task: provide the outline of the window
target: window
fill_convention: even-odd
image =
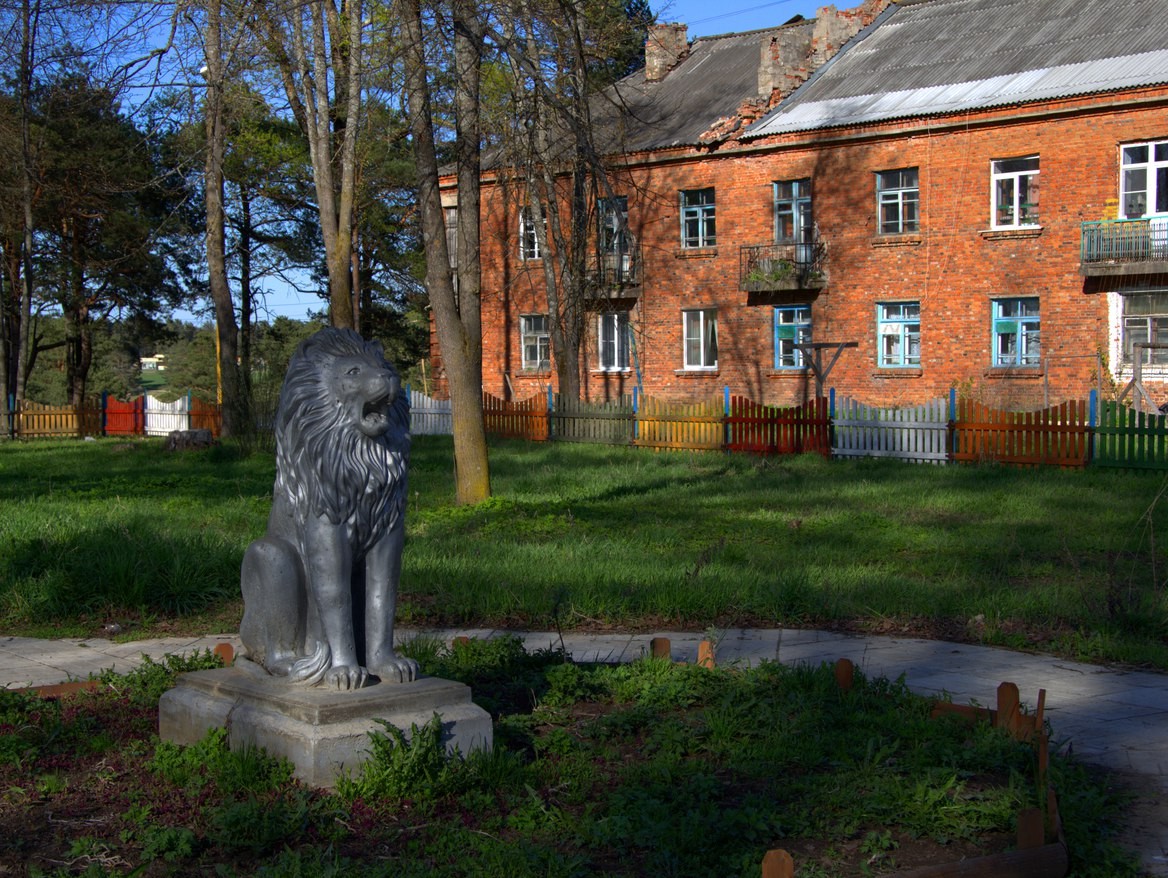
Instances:
[[[877,176],[877,192],[879,225],[881,234],[901,234],[919,231],[919,188],[917,167],[879,172]]]
[[[997,228],[1015,228],[1039,225],[1038,205],[1039,199],[1039,156],[1032,157],[998,160],[991,162],[992,227]]]
[[[717,309],[683,310],[684,356],[685,369],[712,369],[717,367],[718,348],[717,331]]]
[[[697,190],[682,190],[681,197],[682,248],[714,247],[716,243],[715,208],[715,189],[711,187]]]
[[[1138,218],[1150,215],[1168,214],[1168,141],[1159,141],[1125,146],[1122,150],[1121,200],[1123,218]]]
[[[774,369],[802,368],[804,364],[802,353],[795,345],[811,341],[811,305],[778,306],[774,310]]]
[[[522,369],[533,371],[546,371],[550,369],[550,347],[547,315],[526,315],[521,317]]]
[[[539,237],[536,233],[536,228],[532,208],[524,207],[520,213],[519,239],[520,243],[520,258],[525,261],[532,260],[542,259]],[[547,221],[545,213],[543,220],[544,230],[546,234]]]
[[[458,248],[457,207],[448,207],[444,209],[444,221],[450,268],[453,270],[458,268]]]
[[[1133,365],[1135,361],[1134,345],[1144,343],[1168,344],[1168,292],[1123,295],[1123,361],[1125,365]],[[1168,349],[1143,350],[1143,364],[1148,365],[1168,365]]]
[[[599,315],[599,364],[601,370],[612,371],[629,369],[630,335],[629,312],[616,312]]]
[[[1039,299],[1035,297],[993,300],[993,365],[997,367],[1036,366],[1040,363],[1040,340]]]
[[[630,279],[632,270],[631,237],[628,230],[628,205],[626,196],[601,199],[600,206],[600,244],[606,278],[619,283]]]
[[[774,183],[775,217],[775,241],[780,244],[807,243],[812,232],[811,189],[809,178]]]
[[[920,367],[920,302],[896,302],[878,305],[878,330],[879,342],[878,363],[879,367]]]
[[[627,196],[617,196],[612,198],[601,199],[601,226],[600,235],[602,252],[606,254],[627,254],[629,250],[628,215]]]

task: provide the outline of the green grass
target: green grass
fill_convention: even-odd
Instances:
[[[471,509],[454,506],[449,437],[418,437],[414,440],[400,618],[406,623],[518,626],[723,627],[750,625],[866,625],[875,630],[911,630],[1021,647],[1035,646],[1070,656],[1168,668],[1168,556],[1168,502],[1158,502],[1166,483],[1163,474],[967,466],[930,467],[872,460],[829,462],[813,456],[773,459],[715,453],[663,453],[599,446],[497,442],[492,444],[493,499]],[[245,546],[263,531],[275,469],[270,455],[235,455],[230,448],[168,456],[159,442],[10,443],[0,446],[0,625],[11,632],[75,631],[118,616],[136,619],[139,632],[210,619],[228,625],[238,610],[238,564]]]

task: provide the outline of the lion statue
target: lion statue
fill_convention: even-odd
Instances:
[[[244,555],[240,574],[244,608],[240,634],[247,658],[270,674],[300,684],[343,690],[358,689],[377,678],[384,682],[411,682],[418,674],[417,663],[394,653],[393,631],[403,546],[409,437],[409,404],[396,371],[385,361],[380,344],[368,342],[352,331],[326,327],[301,343],[289,363],[276,415],[277,473],[266,534],[252,543]]]

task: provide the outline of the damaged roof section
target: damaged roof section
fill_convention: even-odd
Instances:
[[[799,91],[741,136],[745,138],[995,107],[1168,83],[1168,28],[1162,27],[1164,0],[1112,0],[1106,3],[1085,3],[1080,0],[903,0],[873,27],[861,34]]]
[[[815,20],[795,19],[779,27],[687,41],[685,24],[663,24],[652,27],[646,46],[646,67],[616,84],[593,112],[598,144],[605,153],[625,153],[674,148],[710,146],[738,137],[802,83],[889,4],[890,0],[868,0],[854,9],[839,11],[833,6],[823,7]]]

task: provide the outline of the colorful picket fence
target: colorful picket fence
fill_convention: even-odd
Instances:
[[[533,441],[543,441],[549,439],[548,424],[548,405],[546,396],[541,393],[523,401],[512,401],[504,400],[484,392],[483,397],[484,428],[488,434],[504,438],[515,438]]]
[[[914,406],[877,408],[833,395],[791,407],[767,406],[725,391],[721,398],[697,403],[676,403],[638,395],[601,403],[572,400],[549,391],[521,401],[506,401],[484,393],[484,423],[489,434],[510,438],[632,445],[663,449],[721,450],[762,454],[817,453],[837,458],[882,457],[915,462],[995,462],[1014,465],[1099,466],[1140,469],[1168,469],[1168,416],[1135,410],[1113,401],[1071,401],[1032,413],[997,410],[955,394]],[[123,402],[107,395],[76,408],[10,400],[2,426],[4,435],[22,438],[149,435],[164,436],[175,430],[208,428],[218,437],[221,425],[220,407],[186,395],[168,403],[150,395]],[[453,428],[451,403],[411,391],[411,433],[449,435]]]
[[[818,453],[826,457],[831,456],[832,448],[828,398],[821,397],[793,407],[764,406],[740,396],[730,396],[725,417],[725,450],[770,455],[781,454]]]
[[[642,397],[636,409],[636,427],[633,441],[636,446],[664,449],[691,450],[716,450],[722,448],[724,439],[724,404],[720,398],[698,403],[678,403]]]
[[[884,457],[913,462],[946,463],[949,459],[951,429],[949,400],[938,398],[916,406],[879,408],[865,405],[851,398],[845,398],[839,401],[832,418],[833,430],[832,455],[839,458],[860,457]]]
[[[631,396],[614,402],[590,403],[555,394],[550,414],[552,438],[574,442],[608,444],[631,444],[635,430],[635,410]]]
[[[145,433],[145,397],[140,397],[127,401],[122,401],[108,395],[103,398],[103,403],[105,422],[104,431],[106,435],[141,435]]]
[[[102,412],[96,401],[91,401],[81,407],[44,405],[29,401],[23,401],[15,406],[15,428],[18,436],[32,438],[101,436]]]
[[[409,393],[410,401],[410,432],[415,435],[449,435],[453,433],[452,404],[450,400],[436,400],[418,391],[410,389]]]
[[[9,411],[13,413],[8,426],[10,435],[20,438],[56,438],[95,436],[124,436],[141,435],[164,436],[175,430],[208,429],[218,438],[221,431],[220,406],[187,396],[167,403],[150,395],[123,402],[107,394],[88,400],[79,408],[71,405],[57,406],[40,404],[33,401],[9,401]]]
[[[1010,412],[992,409],[974,400],[962,398],[957,400],[954,418],[951,460],[967,462],[996,462],[1017,465],[1053,465],[1063,467],[1085,467],[1090,458],[1092,426],[1087,401],[1068,401],[1056,406],[1032,412]]]
[[[1100,404],[1099,423],[1094,432],[1095,451],[1094,462],[1101,466],[1140,469],[1168,469],[1168,419],[1163,415],[1136,411],[1113,401],[1107,401]]]

